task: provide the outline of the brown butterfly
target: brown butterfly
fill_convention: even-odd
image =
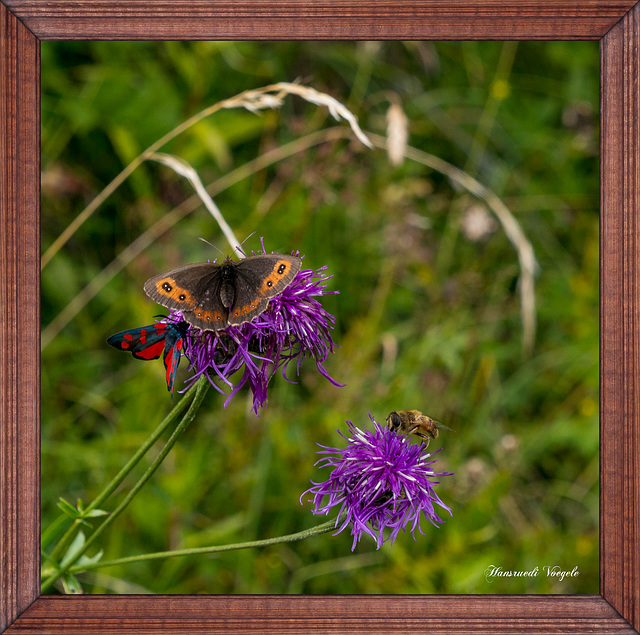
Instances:
[[[144,289],[148,296],[161,305],[173,310],[181,311],[184,319],[191,325],[201,330],[219,330],[231,325],[238,325],[251,320],[266,310],[270,299],[281,293],[291,283],[301,267],[301,258],[280,254],[257,254],[236,262],[227,257],[223,264],[209,263],[196,263],[183,266],[153,277],[146,281]]]

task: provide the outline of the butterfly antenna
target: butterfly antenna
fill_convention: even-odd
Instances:
[[[235,250],[239,252],[242,256],[246,258],[247,257],[246,252],[242,249],[242,245],[257,232],[253,232],[247,236],[240,244],[235,247]]]
[[[234,248],[234,251],[237,251],[245,257],[246,257],[246,253],[241,249],[241,245],[242,245],[250,238],[256,233],[253,232],[247,236],[241,243]],[[216,246],[211,243],[205,239],[199,236],[199,239],[215,249],[221,254],[226,257],[226,254]]]
[[[250,238],[254,235],[255,235],[256,232],[253,232],[247,236],[238,246],[239,247],[240,247]]]
[[[219,252],[221,255],[226,257],[226,254],[216,246],[211,243],[202,237],[198,237],[198,239],[204,242]]]

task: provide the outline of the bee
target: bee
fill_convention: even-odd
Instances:
[[[431,439],[437,439],[440,429],[451,430],[451,429],[416,410],[403,410],[391,412],[386,419],[388,428],[397,432],[408,434],[413,434],[420,437],[426,441],[425,447],[428,447]]]

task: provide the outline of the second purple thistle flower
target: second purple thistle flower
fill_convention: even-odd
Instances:
[[[375,540],[378,550],[386,540],[392,544],[401,530],[409,529],[415,540],[415,529],[423,533],[420,524],[423,515],[434,526],[444,522],[436,513],[435,504],[451,514],[450,508],[439,498],[433,487],[440,482],[433,477],[448,476],[452,473],[433,471],[432,466],[437,460],[430,458],[436,453],[427,453],[425,445],[411,443],[409,437],[390,426],[384,428],[371,417],[374,427],[373,431],[361,430],[348,421],[349,437],[342,435],[348,442],[345,448],[323,447],[318,453],[326,456],[318,461],[316,465],[333,468],[327,480],[315,484],[301,496],[312,494],[313,514],[328,514],[334,507],[338,511],[336,535],[350,526],[353,537],[352,551],[365,532]]]

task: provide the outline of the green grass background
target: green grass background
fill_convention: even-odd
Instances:
[[[468,210],[482,204],[443,175],[411,160],[393,167],[382,149],[368,150],[348,135],[286,155],[285,144],[337,126],[325,109],[289,96],[281,109],[254,114],[242,110],[224,111],[199,123],[162,149],[189,161],[207,185],[273,150],[278,158],[213,197],[238,236],[248,250],[258,249],[261,235],[268,250],[303,252],[308,267],[328,266],[337,294],[323,303],[337,317],[334,339],[340,347],[325,366],[346,388],[333,387],[307,360],[295,385],[277,377],[271,382],[268,407],[255,418],[245,391],[223,410],[223,398],[211,389],[196,420],[151,481],[99,542],[105,559],[176,548],[228,543],[289,534],[324,521],[298,502],[302,492],[325,475],[315,466],[317,443],[341,446],[346,419],[367,427],[369,412],[381,422],[392,409],[417,408],[453,428],[431,444],[443,448],[436,467],[456,473],[437,487],[454,516],[437,529],[427,523],[416,541],[406,534],[379,550],[365,537],[352,554],[349,532],[274,547],[100,569],[78,577],[85,593],[598,593],[598,46],[589,42],[42,42],[42,244],[43,252],[104,186],[149,145],[197,111],[244,90],[295,78],[342,101],[357,115],[364,130],[384,135],[389,103],[398,100],[410,121],[410,145],[446,160],[493,190],[508,206],[532,244],[540,267],[536,280],[537,332],[532,352],[523,352],[518,257],[500,225],[479,241],[467,238]],[[141,290],[146,278],[176,265],[219,257],[200,235],[229,253],[216,224],[202,206],[165,232],[97,292],[42,350],[42,530],[58,517],[57,498],[90,502],[171,408],[161,361],[142,363],[105,345],[110,333],[152,322],[159,309]],[[144,163],[73,236],[43,270],[41,303],[43,331],[124,248],[193,193],[188,183],[163,166]],[[541,567],[537,577],[487,581],[483,572],[490,564],[517,571]],[[541,571],[546,564],[581,573],[561,582]],[[105,507],[112,510],[124,494],[120,492]]]

